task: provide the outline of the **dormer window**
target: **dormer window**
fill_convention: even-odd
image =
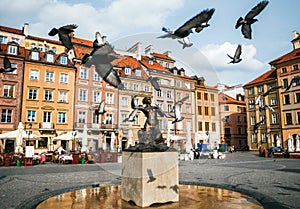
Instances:
[[[166,63],[166,68],[170,68],[169,63]]]
[[[40,52],[43,51],[43,45],[41,44],[39,44],[38,49]]]
[[[136,70],[135,68],[135,76],[141,76],[141,71],[138,67]]]
[[[56,47],[52,47],[52,50],[54,54],[55,54],[57,50]]]
[[[0,36],[0,44],[6,44],[7,42],[7,37],[5,36]]]
[[[153,61],[152,60],[148,60],[148,63],[151,65],[153,65]]]
[[[39,52],[37,51],[31,51],[31,59],[35,60],[39,60]]]
[[[173,72],[174,75],[177,75],[177,70],[174,69]]]
[[[66,65],[67,63],[67,57],[65,56],[61,56],[60,59],[60,63]]]
[[[20,39],[18,38],[16,38],[12,37],[12,42],[14,42],[18,44],[20,43]]]
[[[125,76],[126,75],[130,75],[131,71],[131,68],[128,66],[127,65],[124,69]]]
[[[17,51],[18,47],[13,45],[9,45],[8,48],[8,54],[12,54],[16,55],[17,53]]]
[[[36,44],[35,43],[31,43],[31,45],[30,49],[33,50],[36,46]]]
[[[181,76],[184,76],[185,75],[185,71],[183,69],[180,73]]]
[[[46,57],[47,62],[52,62],[53,63],[54,62],[54,58],[53,54],[49,53],[48,54],[47,52]]]
[[[48,52],[50,48],[48,48],[50,47],[46,45],[45,48],[45,52]]]

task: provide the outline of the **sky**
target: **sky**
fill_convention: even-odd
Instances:
[[[29,23],[29,35],[55,39],[59,38],[47,36],[52,27],[58,27],[68,24],[77,24],[78,27],[75,32],[75,37],[94,40],[96,30],[108,37],[108,41],[117,49],[127,50],[137,42],[141,42],[143,49],[151,44],[156,52],[162,53],[171,50],[172,56],[176,61],[178,67],[184,67],[188,75],[204,76],[206,84],[213,85],[220,83],[231,85],[245,84],[270,69],[269,62],[293,50],[292,42],[294,30],[300,32],[299,10],[300,6],[300,0],[269,0],[269,4],[257,17],[258,21],[252,25],[252,40],[245,39],[240,30],[233,27],[240,16],[244,17],[260,0],[170,0],[163,1],[155,0],[34,0],[27,1],[20,0],[1,0],[0,17],[0,25],[21,29],[25,23]],[[207,8],[215,8],[215,12],[209,22],[210,26],[199,33],[191,33],[189,37],[194,46],[184,49],[175,39],[161,39],[156,37],[164,34],[161,27],[166,27],[175,30],[198,13]],[[233,55],[238,44],[242,44],[242,61],[237,64],[228,64],[230,60],[227,54]]]

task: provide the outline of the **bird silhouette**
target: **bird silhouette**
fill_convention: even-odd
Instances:
[[[151,169],[147,169],[147,172],[149,179],[147,182],[148,183],[155,181],[156,179],[153,174],[152,170]]]
[[[160,87],[158,83],[158,79],[159,80],[161,79],[159,77],[155,77],[149,76],[147,80],[146,81],[151,83],[155,90],[159,91],[160,89]]]
[[[92,52],[89,54],[85,54],[83,58],[82,57],[82,62],[86,67],[90,67],[94,65],[96,69],[96,72],[102,77],[104,81],[113,86],[120,89],[124,89],[124,87],[116,70],[113,69],[113,65],[110,63],[114,60],[118,58],[118,56],[113,50],[113,48],[109,43],[105,42],[107,43],[101,45],[100,47],[94,48]]]
[[[258,129],[260,125],[264,123],[266,119],[264,116],[263,119],[257,123],[255,124],[253,129],[254,133],[258,133]]]
[[[243,59],[240,58],[242,50],[241,52],[241,45],[237,45],[239,46],[237,47],[235,52],[234,57],[231,56],[227,54],[228,57],[232,59],[228,64],[233,63],[233,64],[238,63]]]
[[[73,44],[71,40],[72,34],[74,31],[78,26],[74,24],[69,24],[71,25],[66,25],[59,28],[60,29],[54,28],[52,28],[50,32],[47,34],[50,36],[54,36],[58,34],[59,39],[65,47],[69,50],[71,50],[73,48]]]
[[[168,113],[167,116],[173,118],[175,119],[173,120],[172,123],[173,124],[177,122],[180,122],[185,119],[184,118],[184,117],[181,116],[181,106],[184,102],[185,101],[190,97],[188,96],[185,97],[181,99],[182,100],[177,101],[173,107],[172,112],[174,112],[174,114],[172,114]]]
[[[12,72],[17,69],[13,67],[12,66],[10,60],[6,57],[5,56],[3,60],[4,66],[4,68],[0,68],[0,73],[7,73]]]
[[[187,38],[189,37],[185,37],[181,40],[178,40],[179,43],[183,45],[182,49],[187,48],[185,47],[190,47],[194,44],[192,43],[191,43],[189,39]]]
[[[248,12],[244,18],[240,17],[237,21],[235,27],[235,29],[238,29],[241,25],[241,29],[242,33],[246,39],[252,39],[252,32],[251,25],[257,21],[259,20],[255,19],[255,17],[266,7],[269,2],[267,1],[262,1],[259,3]]]
[[[123,120],[123,122],[128,122],[126,121],[133,122],[134,122],[136,118],[137,112],[138,114],[138,109],[134,109],[129,115],[128,117]]]
[[[179,186],[177,185],[172,186],[168,187],[174,191],[174,192],[178,193],[179,191]]]
[[[188,37],[190,33],[192,33],[194,28],[195,28],[195,32],[199,33],[200,32],[205,28],[209,26],[208,22],[211,18],[215,10],[214,8],[212,9],[208,9],[204,10],[186,22],[184,24],[174,31],[171,31],[171,30],[164,27],[162,29],[163,31],[167,33],[167,34],[157,37],[160,38],[167,38],[178,39],[182,39],[182,41],[183,47],[187,47],[192,45],[187,37]]]
[[[271,106],[267,105],[262,105],[264,106],[259,106],[259,112],[261,112],[267,109],[271,110],[272,112],[276,112],[275,111]]]
[[[264,93],[261,95],[265,97],[265,96],[270,95],[268,94],[279,89],[283,87],[284,86],[273,86],[271,87]]]
[[[287,92],[291,87],[292,87],[293,83],[298,83],[300,80],[300,76],[296,76],[293,78],[292,79],[290,82],[290,83],[286,89]]]
[[[102,100],[99,105],[97,109],[95,110],[95,114],[98,115],[102,115],[106,112],[105,107],[105,100]]]

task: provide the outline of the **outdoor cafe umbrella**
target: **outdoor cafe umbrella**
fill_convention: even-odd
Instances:
[[[0,135],[0,139],[16,139],[18,135],[19,131],[20,130],[13,130],[15,131],[8,132],[1,134]],[[34,134],[30,134],[28,137],[28,134],[25,132],[27,131],[22,130],[21,138],[24,139],[26,139],[30,137],[30,139],[39,139],[39,137],[38,136]]]
[[[78,139],[79,137],[78,138],[78,134],[76,131],[77,135],[76,133],[75,135],[73,131],[69,132],[68,132],[64,134],[57,136],[53,138],[53,141],[59,140],[63,140],[70,141],[68,140]]]
[[[16,130],[18,130],[16,138],[16,142],[15,153],[22,153],[22,145],[23,141],[22,136],[22,132],[24,129],[22,122],[19,122],[18,129]]]

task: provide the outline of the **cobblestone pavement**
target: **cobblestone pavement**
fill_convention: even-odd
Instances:
[[[253,197],[261,203],[266,208],[300,208],[300,159],[282,159],[264,158],[258,157],[257,153],[251,152],[237,152],[230,154],[226,154],[226,158],[222,160],[216,159],[199,159],[191,161],[179,161],[179,176],[180,184],[190,184],[217,187],[237,191]],[[78,189],[90,187],[95,184],[100,184],[100,186],[113,185],[117,185],[121,183],[121,163],[115,163],[90,164],[80,165],[64,165],[48,163],[42,165],[38,165],[31,167],[0,167],[0,209],[11,209],[15,208],[20,209],[33,208],[42,201],[54,195]]]

